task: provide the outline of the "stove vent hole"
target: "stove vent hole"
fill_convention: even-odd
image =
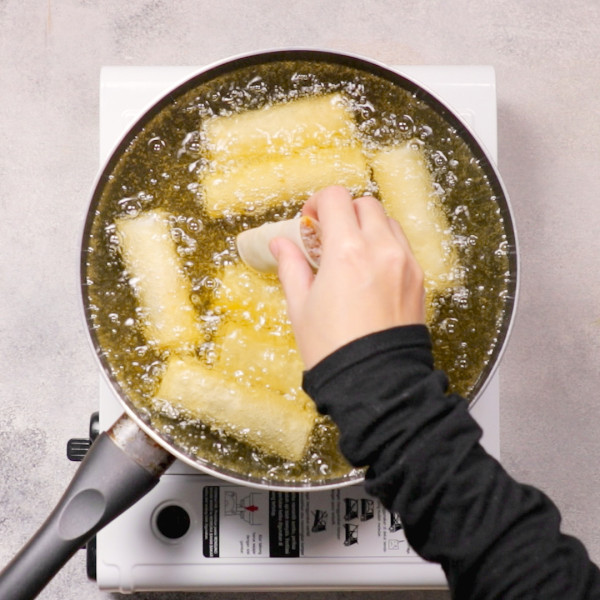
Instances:
[[[157,531],[165,541],[173,542],[182,538],[189,530],[191,523],[190,514],[182,507],[175,504],[170,504],[159,507],[155,513],[154,523]]]

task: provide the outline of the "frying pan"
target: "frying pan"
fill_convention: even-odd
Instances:
[[[162,111],[222,77],[262,69],[270,73],[289,64],[312,65],[316,68],[363,73],[380,81],[386,90],[409,95],[447,125],[447,133],[458,138],[471,154],[470,162],[476,166],[489,191],[488,198],[494,205],[492,220],[496,220],[502,232],[499,248],[505,267],[500,276],[505,285],[502,295],[502,309],[487,360],[480,367],[465,394],[472,405],[479,398],[493,374],[503,353],[512,324],[518,287],[518,262],[517,243],[509,200],[496,169],[488,154],[461,118],[433,94],[414,81],[374,61],[353,55],[315,50],[294,49],[261,52],[230,58],[201,70],[154,103],[122,138],[101,170],[95,183],[82,240],[81,261],[81,284],[83,305],[92,344],[103,374],[119,399],[124,413],[112,427],[98,436],[57,506],[39,530],[0,575],[0,597],[15,599],[31,598],[37,595],[69,558],[98,531],[153,488],[162,474],[176,458],[204,472],[239,484],[288,491],[306,491],[350,485],[363,479],[363,472],[352,471],[344,475],[313,481],[270,480],[268,476],[243,473],[205,457],[192,454],[175,441],[170,435],[156,426],[145,410],[141,410],[117,376],[114,366],[97,333],[89,296],[87,267],[94,222],[104,193],[120,161],[124,159],[136,137]],[[425,136],[429,135],[425,127],[420,133]],[[487,231],[482,223],[482,238]]]

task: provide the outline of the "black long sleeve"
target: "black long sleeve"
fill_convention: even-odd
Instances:
[[[459,396],[447,393],[447,379],[443,373],[434,369],[429,333],[425,326],[409,326],[391,329],[362,338],[338,350],[304,374],[304,387],[322,413],[330,415],[339,427],[341,451],[354,466],[367,466],[366,491],[381,500],[385,507],[400,514],[408,541],[423,558],[440,563],[445,571],[453,597],[462,599],[580,599],[600,598],[600,571],[590,560],[584,546],[576,539],[560,532],[560,513],[547,496],[533,487],[517,483],[480,445],[481,430],[469,413],[466,401]]]

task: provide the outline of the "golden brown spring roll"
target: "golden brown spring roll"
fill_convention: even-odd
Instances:
[[[297,154],[283,156],[246,162],[238,166],[220,169],[205,176],[202,182],[205,208],[211,217],[218,218],[230,213],[240,213],[259,214],[286,201],[302,202],[320,189],[333,184],[343,185],[356,194],[362,193],[368,184],[370,173],[367,163],[360,146],[350,146],[341,148],[309,149]]]
[[[279,281],[275,275],[266,275],[259,273],[242,263],[237,263],[223,268],[218,276],[219,284],[214,291],[212,305],[214,309],[223,314],[228,318],[251,322],[257,327],[262,327],[281,333],[291,332],[291,327],[287,315],[287,307],[285,297]]]
[[[301,390],[303,364],[292,333],[287,333],[282,335],[264,328],[256,328],[247,322],[232,320],[222,325],[215,336],[215,347],[217,354],[217,366],[231,377],[255,386],[262,386],[289,396],[299,398],[301,402],[311,401]]]
[[[158,210],[144,213],[134,218],[124,218],[116,220],[116,232],[118,237],[120,250],[129,278],[143,315],[143,325],[146,338],[164,348],[182,349],[197,345],[202,338],[202,333],[195,309],[190,299],[191,288],[180,262],[174,241],[171,236],[168,213]]]
[[[287,399],[279,393],[268,389],[242,385],[235,381],[226,380],[218,370],[210,368],[196,358],[179,358],[173,357],[168,360],[156,397],[186,410],[212,428],[223,431],[267,453],[277,455],[287,460],[300,461],[305,454],[315,422],[315,412],[295,401]]]
[[[233,159],[238,160],[257,155],[263,157],[268,154],[289,154],[307,147],[329,147],[349,144],[354,134],[355,128],[352,115],[345,100],[341,94],[335,93],[322,96],[312,96],[227,116],[216,117],[205,122],[204,133],[210,160],[223,163]]]
[[[434,188],[434,182],[422,153],[414,143],[408,143],[386,148],[376,152],[371,161],[374,178],[379,188],[380,197],[388,215],[397,220],[401,225],[418,262],[424,271],[428,290],[442,290],[457,284],[454,279],[457,262],[457,255],[453,245],[452,236],[449,223]]]

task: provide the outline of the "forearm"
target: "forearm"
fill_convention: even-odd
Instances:
[[[339,350],[305,374],[304,387],[315,400],[319,409],[333,418],[340,428],[342,452],[354,466],[367,466],[366,488],[388,508],[400,513],[409,543],[425,558],[442,564],[454,594],[461,598],[511,598],[515,597],[584,598],[586,589],[600,585],[597,569],[591,565],[581,544],[559,533],[560,516],[554,505],[538,490],[517,484],[480,445],[481,430],[469,414],[466,400],[446,393],[446,377],[434,369],[429,336],[424,326],[392,329],[363,338]]]

